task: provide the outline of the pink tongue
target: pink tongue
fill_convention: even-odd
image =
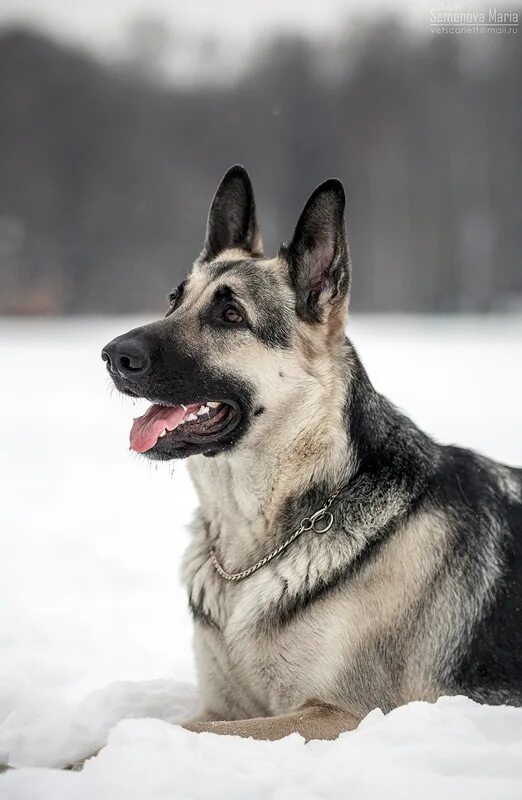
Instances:
[[[145,414],[135,419],[130,434],[130,449],[142,453],[148,451],[154,446],[165,429],[172,430],[178,427],[183,418],[199,407],[199,404],[192,404],[185,408],[180,406],[172,407],[168,407],[157,405],[152,405]]]

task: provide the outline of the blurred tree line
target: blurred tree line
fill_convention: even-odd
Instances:
[[[328,55],[323,45],[298,37],[273,39],[235,81],[220,85],[166,86],[138,64],[103,65],[88,56],[24,30],[5,30],[0,38],[0,313],[126,312],[161,307],[166,291],[180,279],[201,247],[208,205],[223,171],[234,162],[245,163],[253,178],[267,253],[290,236],[301,207],[316,184],[332,174],[344,180],[348,196],[348,226],[354,266],[354,308],[367,311],[481,311],[520,306],[522,295],[522,227],[521,204],[522,162],[522,52],[516,36],[499,36],[479,53],[462,37],[416,38],[390,22],[346,39],[346,47]]]

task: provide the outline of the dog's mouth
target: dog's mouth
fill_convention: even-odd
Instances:
[[[239,422],[241,416],[238,408],[230,403],[218,401],[206,401],[208,402],[184,404],[169,406],[155,403],[141,416],[134,420],[130,434],[130,449],[140,453],[148,452],[156,448],[160,450],[169,447],[182,447],[186,445],[203,445],[212,443],[231,433]]]

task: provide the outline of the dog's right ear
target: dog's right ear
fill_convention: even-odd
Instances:
[[[296,309],[298,316],[306,322],[313,323],[325,321],[335,315],[342,321],[346,313],[349,298],[350,280],[350,260],[344,220],[345,196],[342,184],[337,179],[329,179],[316,188],[303,209],[290,244],[281,248],[280,253],[288,263],[290,278],[296,292]]]
[[[218,188],[211,204],[207,224],[205,244],[199,261],[209,261],[215,258],[223,251],[230,248],[237,248],[245,251],[254,257],[262,255],[262,241],[257,225],[253,187],[247,172],[241,165],[235,165],[226,172]]]

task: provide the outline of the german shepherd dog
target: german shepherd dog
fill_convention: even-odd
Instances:
[[[345,197],[341,182],[329,179],[312,192],[289,243],[273,259],[264,258],[250,179],[240,165],[226,172],[210,207],[204,247],[187,278],[171,294],[167,317],[117,337],[101,353],[118,391],[154,404],[132,426],[130,448],[158,460],[186,458],[200,502],[182,569],[194,623],[194,642],[201,701],[200,715],[185,724],[191,730],[275,739],[296,731],[308,739],[333,738],[356,725],[375,706],[386,712],[406,702],[459,694],[487,703],[522,703],[522,470],[500,465],[468,450],[437,444],[374,389],[345,330],[350,290],[350,261],[344,222]]]

